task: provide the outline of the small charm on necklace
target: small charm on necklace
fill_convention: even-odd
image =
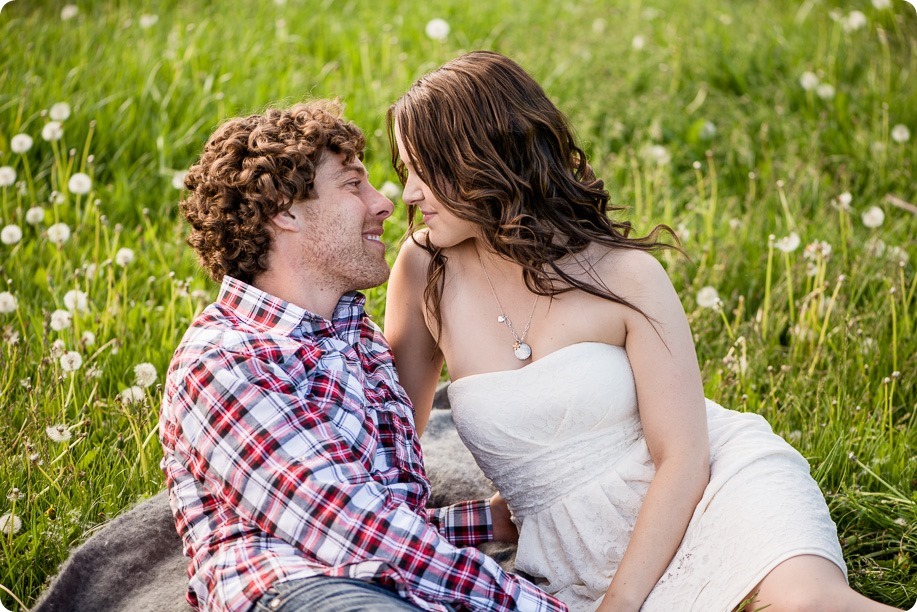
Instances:
[[[525,342],[517,341],[513,346],[514,354],[517,359],[521,361],[525,361],[531,357],[532,351],[531,347]]]
[[[497,317],[497,321],[500,323],[505,323],[506,319],[506,317],[502,314]]]

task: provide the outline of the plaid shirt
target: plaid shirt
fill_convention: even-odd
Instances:
[[[505,573],[492,559],[470,546],[493,538],[488,502],[466,502],[440,510],[425,510],[429,489],[409,401],[397,379],[390,348],[363,310],[364,297],[356,293],[343,296],[330,321],[226,276],[218,300],[198,316],[179,345],[169,370],[160,421],[160,437],[164,450],[162,465],[169,486],[173,513],[190,563],[188,600],[194,608],[246,612],[277,581],[320,575],[352,577],[393,587],[403,597],[425,610],[446,610],[445,603],[463,609],[550,611],[566,608],[522,579]]]

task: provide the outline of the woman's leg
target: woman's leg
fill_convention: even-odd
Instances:
[[[893,611],[897,609],[871,600],[856,592],[847,585],[842,571],[832,562],[825,558],[813,555],[801,555],[782,562],[767,575],[749,597],[751,602],[742,607],[742,612],[752,612],[760,609],[769,612],[823,611],[828,612],[870,612]]]

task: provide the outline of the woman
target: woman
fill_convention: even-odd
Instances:
[[[415,404],[418,430],[425,426],[444,358],[453,381],[449,389],[456,427],[484,471],[508,502],[519,530],[517,567],[576,610],[751,610],[767,605],[770,612],[814,604],[829,610],[889,610],[849,589],[835,527],[806,461],[758,416],[727,410],[704,398],[692,337],[682,307],[664,270],[647,251],[657,247],[660,227],[643,239],[628,236],[629,225],[607,219],[608,195],[588,165],[564,118],[537,83],[514,62],[494,52],[471,52],[418,80],[387,114],[394,161],[411,215],[419,208],[427,227],[404,244],[390,278],[385,325],[404,387]]]

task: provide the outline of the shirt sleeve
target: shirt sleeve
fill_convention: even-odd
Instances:
[[[449,542],[456,546],[474,546],[493,540],[493,528],[489,500],[462,501],[446,507],[427,510],[428,519]]]
[[[313,386],[305,396],[276,363],[219,349],[193,363],[176,391],[176,400],[183,406],[178,423],[186,469],[207,489],[235,510],[241,519],[299,549],[306,558],[329,568],[371,561],[396,577],[397,588],[406,590],[406,596],[432,602],[462,604],[469,609],[541,611],[566,610],[566,606],[519,577],[504,572],[495,561],[474,548],[458,548],[442,534],[453,534],[459,544],[476,536],[460,535],[480,520],[480,509],[472,505],[438,514],[437,522],[443,533],[396,498],[388,488],[373,480],[368,467],[353,446],[353,419],[340,418],[342,411],[328,405],[332,387]]]

